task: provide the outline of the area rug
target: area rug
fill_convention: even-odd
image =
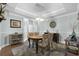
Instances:
[[[14,56],[64,56],[65,55],[64,51],[65,51],[64,47],[61,45],[59,44],[56,46],[54,44],[54,48],[52,52],[51,50],[50,53],[47,51],[46,50],[44,54],[42,54],[39,50],[37,55],[36,53],[36,49],[34,48],[28,48],[28,45],[23,45],[12,49],[12,52]],[[55,50],[55,46],[56,48]]]

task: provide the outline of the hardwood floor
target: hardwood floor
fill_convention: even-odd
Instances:
[[[11,49],[22,45],[24,44],[22,43],[19,44],[11,45],[5,47],[1,49],[0,54],[0,56],[13,56]]]

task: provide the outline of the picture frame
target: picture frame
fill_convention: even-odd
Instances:
[[[19,20],[10,19],[10,27],[13,28],[21,28],[21,21]]]

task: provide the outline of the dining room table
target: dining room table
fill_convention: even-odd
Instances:
[[[43,37],[38,35],[34,35],[36,36],[29,36],[28,40],[29,42],[29,49],[30,47],[30,40],[34,40],[32,41],[35,42],[36,48],[36,54],[38,54],[38,45],[39,41],[43,39]]]

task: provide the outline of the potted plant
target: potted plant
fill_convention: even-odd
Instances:
[[[2,20],[6,20],[4,18],[4,14],[6,5],[5,4],[7,3],[0,3],[0,23]]]

